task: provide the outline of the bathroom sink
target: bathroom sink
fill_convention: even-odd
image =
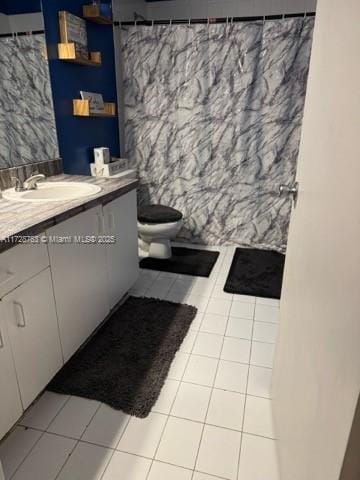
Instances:
[[[3,198],[12,201],[30,202],[37,203],[48,202],[65,201],[77,199],[93,195],[99,193],[102,189],[98,186],[80,182],[38,182],[38,189],[20,192],[16,192],[14,188],[12,188],[3,192]]]

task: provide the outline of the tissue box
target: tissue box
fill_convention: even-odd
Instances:
[[[110,159],[110,153],[109,148],[103,147],[99,147],[101,148],[94,148],[94,161],[96,165],[102,165],[109,164],[111,160]]]

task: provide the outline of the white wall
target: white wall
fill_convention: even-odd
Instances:
[[[316,5],[316,0],[174,0],[145,3],[145,0],[113,0],[114,19],[124,21],[130,21],[134,20],[134,11],[151,20],[156,19],[173,19],[217,17],[236,16],[255,16],[288,13],[294,13],[306,11],[315,11]]]
[[[10,29],[10,26],[8,16],[2,13],[0,13],[0,34],[3,33],[9,33]]]
[[[32,13],[13,15],[9,16],[10,25],[12,29],[12,31],[17,32],[24,32],[29,31],[44,30],[44,25],[43,16],[42,12],[35,12],[37,13]]]
[[[0,13],[0,34],[6,34],[14,32],[23,32],[40,30],[44,30],[44,25],[43,16],[42,12],[38,12],[34,13],[22,14],[8,16]]]
[[[306,11],[315,11],[316,5],[316,0],[172,0],[163,2],[153,2],[147,4],[147,11],[148,19],[172,19],[217,17],[236,16],[257,16],[287,13],[294,13]]]
[[[147,14],[147,6],[145,0],[113,0],[113,9],[114,19],[117,21],[134,21],[134,11],[146,18]]]

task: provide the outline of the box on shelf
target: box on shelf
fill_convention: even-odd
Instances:
[[[130,168],[129,161],[127,158],[111,157],[111,162],[116,163],[120,166],[120,165],[125,169]]]
[[[105,147],[101,147],[97,148],[94,148],[94,162],[95,164],[101,166],[99,165],[109,164],[111,161],[109,148]]]
[[[120,175],[128,175],[136,177],[136,171],[128,168],[127,161],[126,165],[122,159],[118,161],[107,164],[102,164],[90,163],[91,170],[91,174],[94,176],[103,177],[112,177]]]
[[[106,3],[98,1],[91,3],[93,4],[85,5],[83,7],[83,14],[86,18],[91,19],[102,18],[105,20],[111,21],[112,19],[112,8],[111,3]]]
[[[86,59],[89,59],[86,23],[85,20],[70,13],[66,11],[59,11],[60,35],[62,45],[63,44],[69,44],[73,43],[75,47],[76,56]]]

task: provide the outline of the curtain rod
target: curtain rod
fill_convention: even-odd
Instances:
[[[131,26],[139,25],[150,26],[155,25],[194,24],[207,24],[230,23],[234,23],[250,21],[257,21],[272,20],[292,18],[313,17],[317,14],[314,12],[303,12],[299,13],[272,15],[244,17],[225,17],[217,18],[213,17],[202,19],[181,19],[156,20],[134,21],[114,22],[114,26]]]
[[[0,34],[0,38],[15,38],[21,36],[29,36],[41,34],[43,34],[46,32],[43,30],[34,30],[36,31],[18,32],[14,32],[6,34]]]

